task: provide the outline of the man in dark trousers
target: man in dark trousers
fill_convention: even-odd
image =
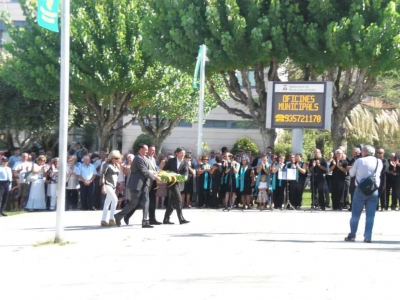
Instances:
[[[382,161],[382,165],[383,167],[380,176],[379,196],[380,202],[381,211],[388,208],[388,204],[386,202],[386,176],[389,168],[389,164],[388,160],[384,158],[384,156],[385,152],[383,148],[378,148],[376,152],[376,157]],[[379,205],[378,203],[377,210],[379,209]]]
[[[320,149],[314,149],[314,158],[310,160],[309,165],[309,170],[311,173],[311,183],[312,199],[313,201],[312,206],[317,206],[316,198],[318,198],[318,202],[320,210],[325,210],[324,188],[325,180],[325,175],[327,171],[328,167],[327,162],[322,156]]]
[[[182,202],[181,193],[184,189],[184,182],[178,182],[168,186],[168,195],[169,199],[168,206],[165,213],[163,224],[175,224],[170,221],[170,217],[175,207],[177,214],[180,224],[186,224],[190,221],[185,220],[182,214]],[[185,176],[186,180],[188,177],[188,164],[185,159],[185,149],[178,147],[175,152],[175,157],[168,160],[163,170],[167,171],[171,171]]]
[[[153,180],[160,182],[163,182],[158,176],[157,178],[155,171],[150,170],[149,162],[146,156],[148,150],[148,146],[144,144],[140,144],[138,152],[135,156],[131,166],[131,172],[130,179],[127,186],[130,190],[131,195],[131,199],[127,205],[118,213],[114,215],[116,224],[120,227],[122,218],[129,213],[134,210],[141,204],[143,212],[142,228],[153,228],[153,226],[149,224],[148,216],[149,206],[149,188],[152,184]]]
[[[156,218],[156,195],[157,183],[154,179],[150,185],[149,196],[149,221],[150,225],[161,225],[162,223],[157,221]],[[148,153],[146,156],[147,159],[149,164],[149,170],[153,172],[154,174],[158,169],[157,165],[154,155],[155,157],[155,146],[153,145],[149,145],[148,148]],[[131,212],[127,213],[124,217],[124,221],[128,226],[129,224],[129,220],[130,218],[134,213],[136,209],[133,209]]]

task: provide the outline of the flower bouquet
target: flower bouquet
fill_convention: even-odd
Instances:
[[[171,186],[175,183],[178,182],[182,182],[186,181],[186,180],[185,176],[173,172],[165,171],[160,171],[158,172],[159,176],[163,182],[169,183],[169,186]]]

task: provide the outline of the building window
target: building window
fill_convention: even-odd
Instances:
[[[230,128],[235,129],[245,129],[243,130],[250,129],[259,129],[259,126],[254,123],[255,122],[248,120],[250,121],[232,121],[230,125],[231,125]]]
[[[247,73],[248,78],[250,82],[251,87],[253,87],[253,89],[256,85],[254,75],[254,70],[249,70],[245,73]],[[240,71],[237,71],[236,74],[239,83],[242,88],[243,86],[243,81],[242,76]]]
[[[189,122],[182,120],[175,126],[180,127],[184,127],[191,128],[192,126],[193,125]]]

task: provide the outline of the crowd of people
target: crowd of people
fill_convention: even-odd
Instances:
[[[310,185],[312,197],[312,208],[323,210],[330,208],[337,210],[351,209],[351,201],[355,188],[355,179],[350,177],[350,169],[361,155],[361,147],[354,147],[351,158],[347,158],[342,147],[328,154],[328,158],[323,158],[320,149],[314,149],[314,156],[310,159],[304,159],[302,154],[278,155],[272,153],[272,148],[268,147],[265,152],[259,151],[257,157],[253,157],[250,150],[240,148],[236,154],[231,153],[224,147],[219,151],[210,150],[210,154],[192,158],[190,150],[183,155],[188,168],[187,180],[183,183],[180,191],[183,208],[229,208],[237,207],[243,209],[261,208],[280,209],[300,209],[302,205],[303,193],[306,185]],[[131,199],[130,189],[125,187],[129,181],[132,163],[135,156],[131,151],[122,156],[114,151],[110,153],[89,153],[78,143],[69,149],[66,191],[66,210],[94,210],[103,209],[104,203],[122,209]],[[4,209],[7,198],[10,204],[10,210],[15,211],[24,209],[29,211],[42,210],[55,210],[56,204],[59,163],[59,159],[52,156],[52,151],[35,153],[20,153],[16,149],[11,157],[2,156],[1,161],[0,190],[1,198],[1,214],[5,216]],[[397,210],[400,196],[400,165],[398,158],[400,152],[390,154],[390,159],[384,159],[384,149],[378,148],[376,154],[382,160],[383,166],[380,176],[381,182],[379,189],[380,210]],[[168,203],[167,182],[154,183],[149,189],[155,202],[151,207],[167,208]],[[152,163],[154,171],[165,169],[171,159],[177,156],[170,154],[156,156],[156,148],[150,145],[146,154]],[[292,169],[295,176],[289,180],[285,180],[286,169]],[[111,177],[104,178],[104,165],[114,172]],[[103,224],[108,222],[103,216]]]

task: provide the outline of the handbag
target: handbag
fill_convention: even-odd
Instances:
[[[33,182],[37,180],[38,180],[38,174],[31,173],[33,172],[31,170],[28,175],[29,176],[26,176],[25,180],[28,182]]]
[[[363,179],[359,182],[357,181],[358,186],[364,195],[368,196],[374,193],[379,187],[376,182],[376,173],[378,165],[378,158],[377,160],[376,167],[373,175],[371,175]]]
[[[26,182],[32,182],[37,180],[38,178],[38,174],[33,174],[33,170],[34,162],[32,162],[32,167],[31,171],[29,171],[24,174],[24,178]]]

